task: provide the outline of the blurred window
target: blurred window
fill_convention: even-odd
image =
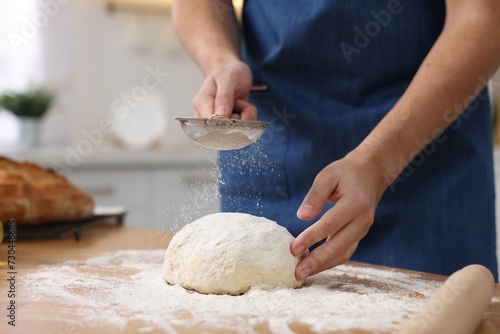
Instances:
[[[5,91],[18,90],[24,89],[32,82],[37,82],[41,74],[40,65],[41,54],[40,41],[40,30],[46,22],[43,10],[38,8],[39,0],[26,0],[18,1],[11,0],[7,1],[0,1],[0,35],[2,38],[0,44],[0,94]],[[0,146],[15,143],[19,135],[19,127],[16,117],[9,112],[0,109]]]
[[[40,66],[41,51],[40,44],[40,31],[47,22],[45,20],[48,16],[44,10],[39,7],[39,0],[29,0],[15,1],[11,0],[9,1],[0,1],[0,34],[2,38],[0,45],[0,91],[24,89],[31,82],[36,82],[39,78],[41,73]]]

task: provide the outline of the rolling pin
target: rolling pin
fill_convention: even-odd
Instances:
[[[452,274],[443,284],[428,300],[401,328],[400,334],[472,334],[481,322],[483,314],[487,309],[493,295],[494,279],[490,271],[482,265],[470,265]]]

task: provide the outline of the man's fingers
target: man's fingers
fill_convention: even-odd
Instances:
[[[338,235],[335,235],[327,239],[327,241],[313,250],[310,254],[303,258],[296,268],[295,274],[298,279],[303,279],[313,274],[322,265],[335,259],[338,261],[344,261],[342,257],[346,252],[347,250],[356,239],[339,231]]]
[[[239,119],[244,120],[256,120],[257,116],[257,110],[255,106],[250,103],[246,101],[241,99],[237,99],[235,102],[234,106],[233,115],[239,115]]]
[[[255,107],[248,104],[241,104],[235,105],[235,101],[239,99],[243,100],[247,100],[249,91],[252,81],[252,75],[249,67],[240,61],[236,61],[216,69],[209,74],[205,80],[200,90],[193,100],[193,105],[196,117],[202,117],[207,118],[215,114],[220,114],[235,119],[246,119],[250,120],[256,118],[256,112]]]
[[[233,83],[229,80],[220,80],[216,82],[217,86],[217,89],[215,97],[214,109],[213,113],[223,115],[230,117],[233,112],[234,107],[235,91],[235,87]]]
[[[195,110],[195,116],[207,118],[214,114],[214,113],[227,115],[227,113],[217,112],[216,107],[214,110],[215,98],[215,91],[212,92],[212,88],[207,86],[208,87],[203,87],[194,99],[193,102],[193,106]],[[229,113],[228,117],[235,119],[248,120],[255,120],[257,117],[257,110],[255,106],[250,103],[242,99],[238,99],[233,102],[234,106],[233,110]]]
[[[332,180],[331,177],[326,177],[323,175],[329,175],[323,171],[315,177],[315,179],[309,191],[303,201],[297,212],[297,217],[303,220],[311,220],[315,218],[321,211],[328,200],[331,196],[338,184],[336,180]]]
[[[202,117],[207,118],[211,116],[214,112],[214,107],[216,90],[216,86],[214,80],[206,80],[203,84],[198,94],[194,97],[192,105],[195,111],[195,117]]]
[[[292,243],[292,254],[296,256],[303,252],[306,249],[318,242],[336,233],[354,218],[355,213],[347,200],[341,200],[332,208],[328,211],[314,224],[301,233]]]
[[[355,250],[360,239],[366,235],[371,224],[365,224],[358,222],[352,222],[348,224],[334,235],[328,238],[326,242],[311,252],[310,254],[303,258],[296,268],[295,274],[298,279],[303,279],[309,276],[343,263],[347,262]]]

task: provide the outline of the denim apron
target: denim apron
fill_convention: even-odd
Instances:
[[[252,70],[255,84],[267,84],[267,90],[252,92],[249,100],[258,108],[258,120],[272,122],[259,142],[245,149],[220,153],[220,186],[222,210],[260,215],[276,221],[296,236],[313,223],[298,220],[296,212],[318,172],[333,161],[340,159],[359,144],[400,98],[443,28],[445,13],[444,1],[426,0],[313,0],[246,0],[243,14],[242,57]],[[487,90],[482,91],[460,118],[416,157],[386,191],[376,211],[375,222],[353,256],[352,260],[448,275],[468,264],[477,263],[487,266],[496,277],[497,273],[492,144],[492,125]],[[478,78],[477,87],[485,84],[484,79]],[[452,113],[451,109],[443,114],[448,118]]]

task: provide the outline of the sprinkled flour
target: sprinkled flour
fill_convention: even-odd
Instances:
[[[349,265],[343,265],[309,278],[302,289],[277,288],[270,290],[255,288],[241,296],[217,295],[204,295],[166,284],[161,275],[164,250],[124,250],[82,260],[67,261],[56,265],[41,265],[36,272],[27,273],[22,282],[28,299],[36,303],[53,302],[70,306],[74,312],[93,324],[124,329],[130,321],[138,321],[145,324],[139,331],[146,332],[161,330],[170,333],[176,333],[178,328],[190,328],[201,325],[205,327],[236,331],[242,333],[252,333],[262,326],[274,333],[293,333],[291,328],[298,323],[306,324],[311,330],[319,332],[351,329],[389,331],[397,329],[403,318],[422,304],[425,298],[439,287],[440,282],[426,281],[415,275]],[[67,319],[55,319],[59,321],[71,321]]]

